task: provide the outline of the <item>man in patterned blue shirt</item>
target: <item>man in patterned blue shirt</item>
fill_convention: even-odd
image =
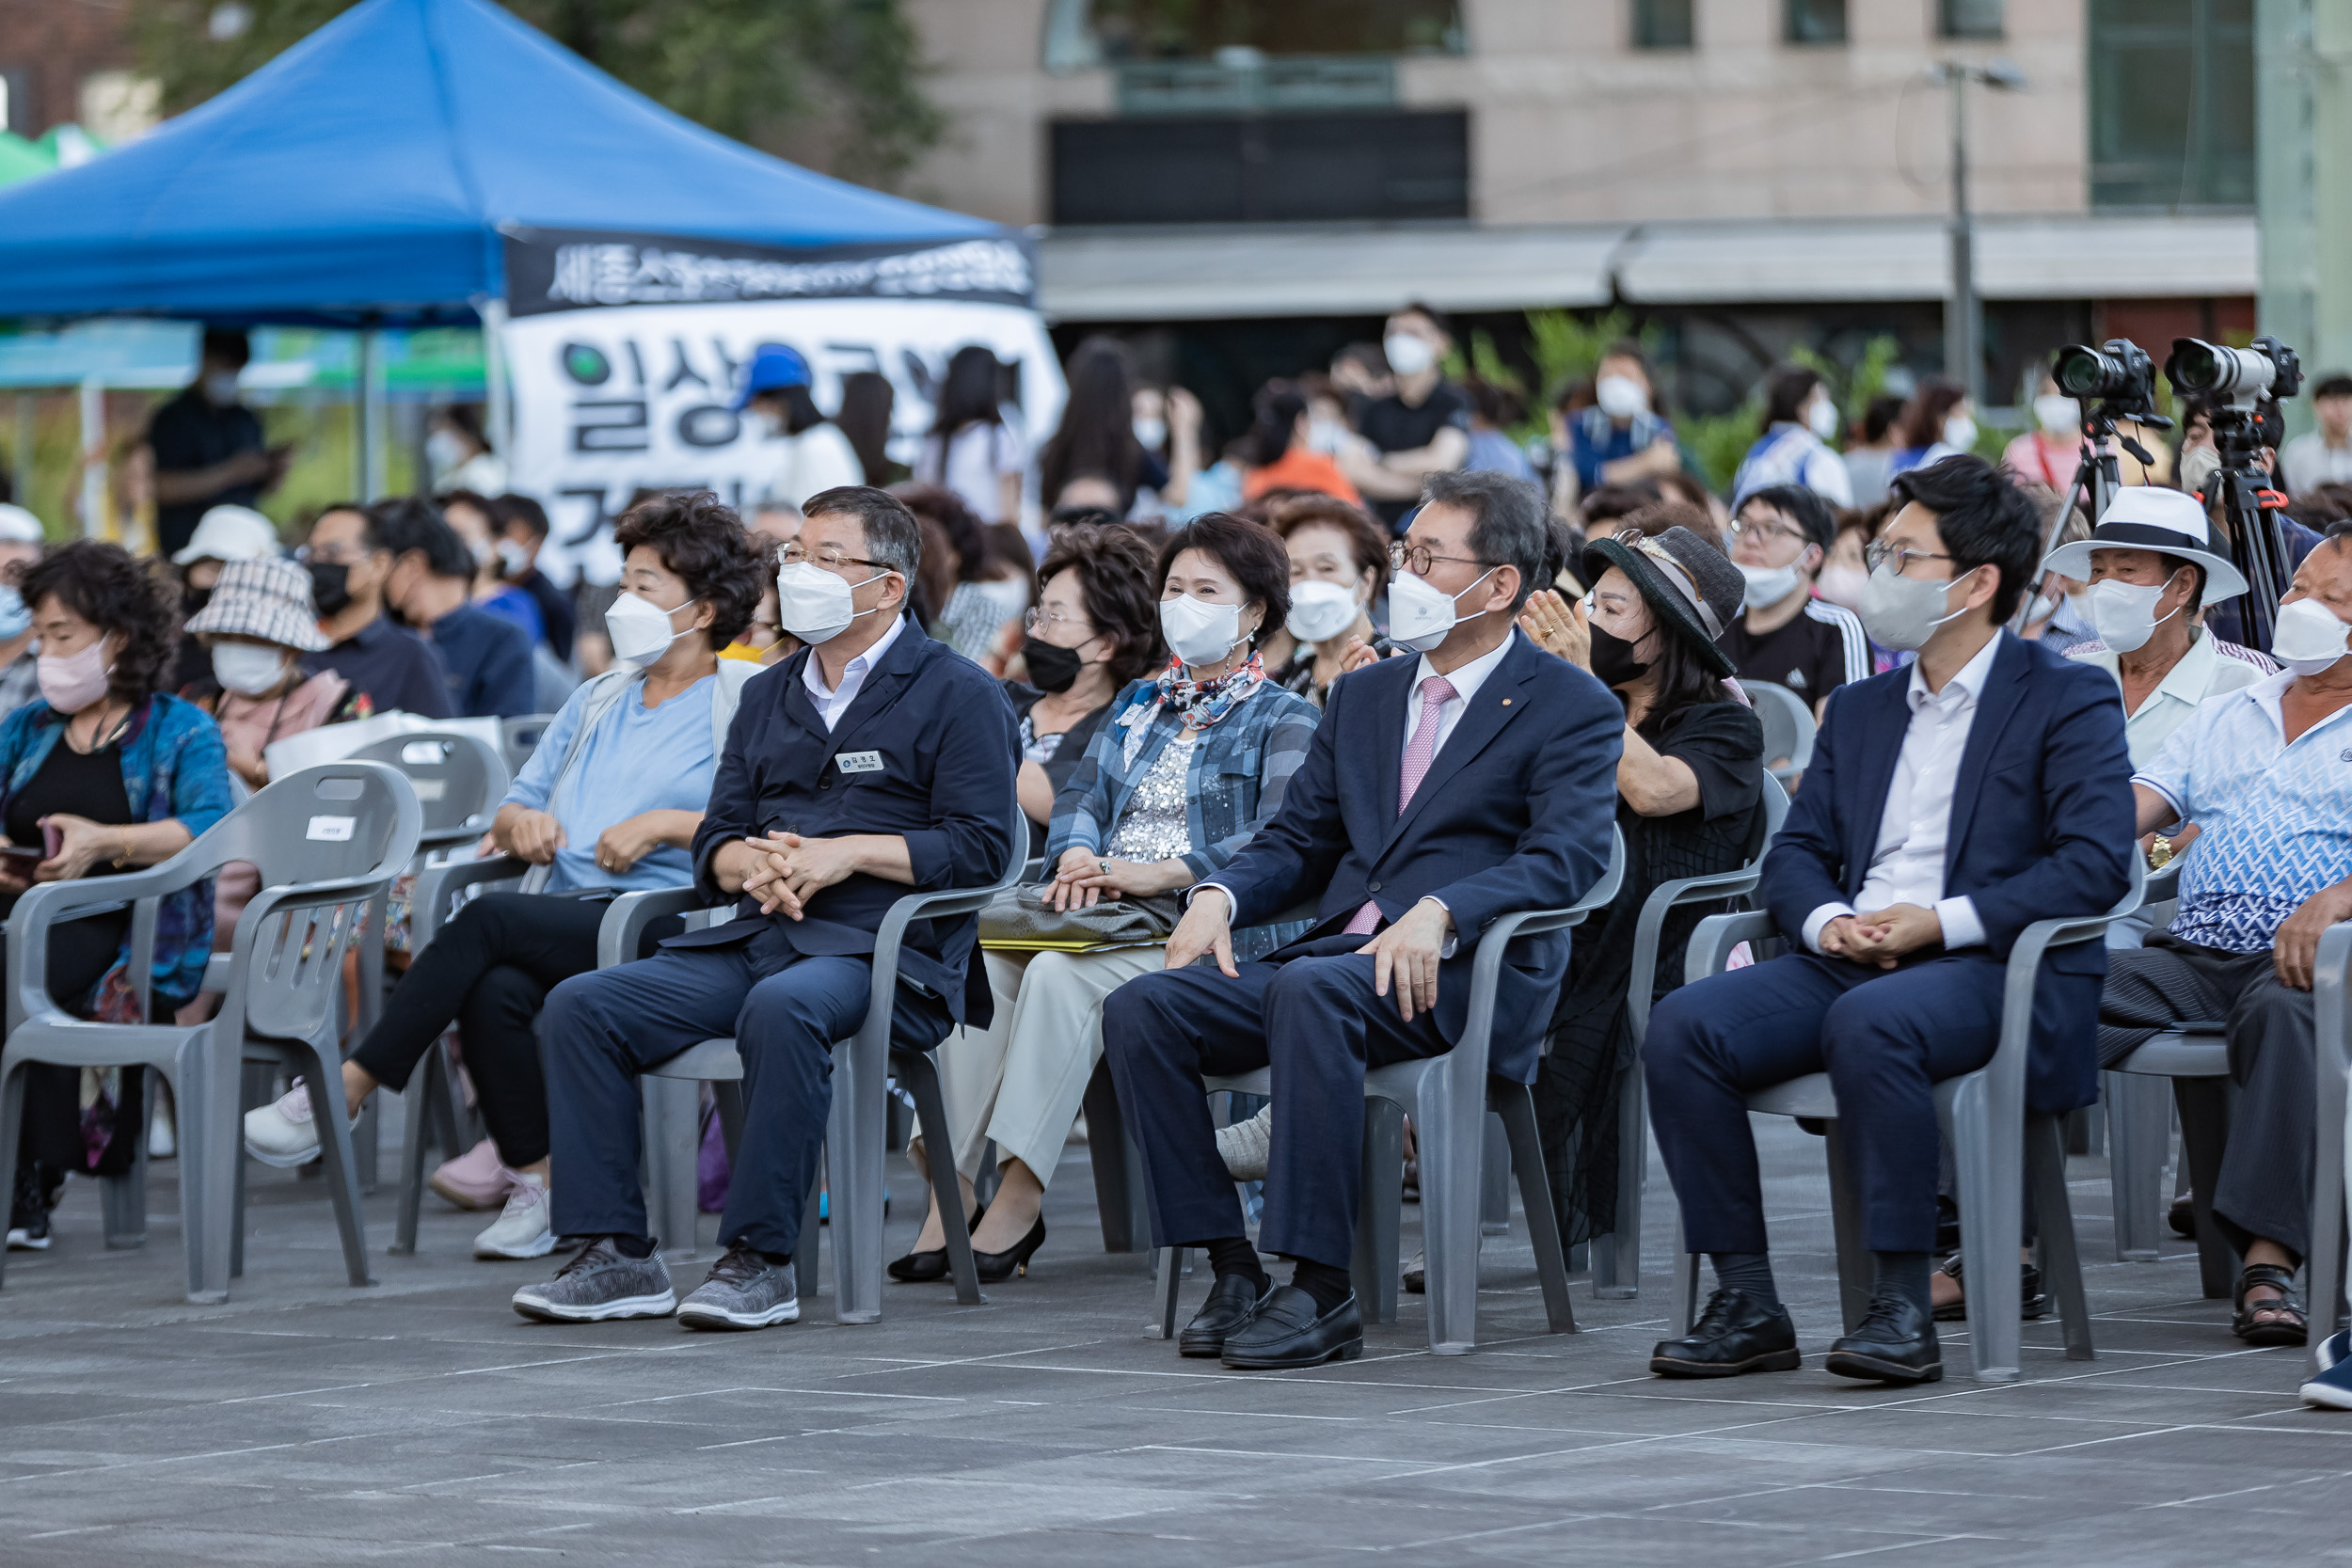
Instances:
[[[2313,1185],[2315,1060],[2312,973],[2319,938],[2328,926],[2352,918],[2352,657],[2346,657],[2352,610],[2352,524],[2337,524],[2303,562],[2282,601],[2273,648],[2286,672],[2204,702],[2133,782],[2141,833],[2191,822],[2200,830],[2181,869],[2177,917],[2140,950],[2115,952],[2101,1001],[2101,1065],[2117,1062],[2155,1034],[2181,1022],[2223,1019],[2232,1077],[2240,1088],[2211,1206],[2214,1221],[2245,1259],[2233,1329],[2251,1345],[2303,1345],[2308,1329],[2292,1279],[2308,1246]]]

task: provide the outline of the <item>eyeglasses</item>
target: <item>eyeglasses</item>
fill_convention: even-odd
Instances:
[[[1426,577],[1432,565],[1439,561],[1477,565],[1489,564],[1477,558],[1454,557],[1436,554],[1428,545],[1409,546],[1400,540],[1390,546],[1389,559],[1393,569],[1411,571],[1416,576]]]
[[[1025,612],[1023,619],[1024,630],[1033,635],[1047,626],[1058,628],[1085,628],[1091,634],[1091,624],[1086,620],[1062,614],[1058,611],[1048,611],[1041,608],[1032,608]]]
[[[1774,521],[1750,521],[1735,519],[1728,530],[1734,540],[1751,538],[1767,543],[1788,541],[1809,543],[1810,539],[1804,531]]]
[[[794,544],[786,546],[779,555],[779,565],[786,566],[812,562],[829,571],[836,571],[844,565],[857,564],[889,570],[897,570],[883,562],[865,558],[850,557],[830,546],[823,547],[812,553]]]
[[[1889,545],[1883,542],[1873,542],[1865,546],[1864,557],[1867,569],[1874,572],[1883,564],[1891,562],[1897,576],[1906,575],[1909,562],[1919,560],[1950,562],[1956,558],[1949,555]]]

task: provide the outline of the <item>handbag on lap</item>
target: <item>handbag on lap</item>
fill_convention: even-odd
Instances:
[[[1028,883],[1003,892],[980,911],[977,940],[984,949],[1079,951],[1165,942],[1182,914],[1181,900],[1173,895],[1103,900],[1090,907],[1056,911],[1051,900],[1052,883]]]

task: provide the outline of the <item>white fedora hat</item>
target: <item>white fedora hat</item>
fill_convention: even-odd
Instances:
[[[2060,546],[2044,560],[2043,569],[2080,581],[2090,579],[2092,551],[2114,548],[2157,552],[2195,562],[2206,574],[2201,603],[2208,605],[2247,593],[2248,585],[2241,572],[2222,554],[2217,553],[2204,509],[2195,498],[2180,491],[2153,486],[2129,486],[2119,493],[2088,538]]]

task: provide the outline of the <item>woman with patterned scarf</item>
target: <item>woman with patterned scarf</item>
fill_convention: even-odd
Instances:
[[[1320,714],[1312,704],[1266,679],[1259,643],[1289,615],[1290,560],[1281,540],[1266,528],[1225,514],[1204,514],[1171,535],[1158,558],[1161,630],[1175,657],[1158,677],[1136,680],[1120,692],[1055,804],[1044,858],[1051,901],[1058,910],[1178,894],[1226,866],[1280,805],[1287,783],[1305,756]],[[1044,1238],[1041,1201],[1102,1051],[1102,1000],[1124,981],[1162,966],[1163,946],[1152,944],[1077,952],[990,950],[984,955],[996,1006],[991,1026],[954,1032],[936,1052],[950,1127],[927,1132],[952,1137],[967,1197],[986,1143],[994,1140],[1002,1180],[991,1206],[975,1223],[972,1242],[981,1279],[1000,1280],[1023,1269]],[[894,1278],[909,1281],[946,1277],[942,1225],[935,1206],[913,1252],[889,1266]],[[1258,958],[1275,942],[1243,934],[1235,957]]]

